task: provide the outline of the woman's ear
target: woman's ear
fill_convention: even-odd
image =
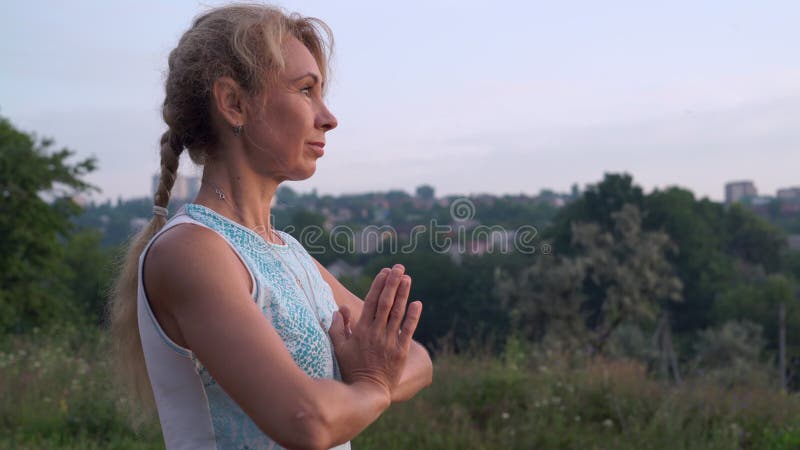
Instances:
[[[236,81],[226,76],[214,80],[212,97],[214,105],[229,126],[243,125],[245,122],[245,112],[246,94]]]

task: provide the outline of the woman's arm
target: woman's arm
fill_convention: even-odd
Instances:
[[[431,384],[433,373],[432,362],[428,353],[424,347],[413,340],[399,384],[392,393],[392,402],[400,402],[408,400],[421,390]],[[350,312],[349,323],[358,323],[364,306],[364,302],[339,282],[327,269],[315,259],[314,260],[323,278],[331,287],[336,302],[339,307],[345,306]]]
[[[293,448],[327,448],[350,440],[372,422],[390,405],[395,373],[398,378],[405,355],[397,355],[373,342],[367,344],[377,346],[369,354],[379,358],[389,355],[386,361],[369,361],[370,365],[359,368],[359,376],[348,385],[332,380],[315,380],[305,374],[294,362],[280,337],[252,299],[248,287],[250,281],[241,270],[242,263],[224,241],[212,231],[193,225],[180,225],[164,233],[152,246],[146,258],[144,278],[150,301],[159,303],[176,322],[183,340],[221,386],[267,435],[283,446]],[[382,295],[386,276],[373,284],[368,300],[373,308],[387,302]]]
[[[430,385],[432,381],[433,371],[432,362],[426,349],[420,344],[416,342],[412,342],[412,346],[410,350],[406,364],[401,375],[400,382],[391,395],[392,402],[403,402],[409,400],[414,396],[422,389]]]

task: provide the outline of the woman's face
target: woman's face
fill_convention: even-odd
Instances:
[[[279,180],[302,180],[310,177],[316,171],[316,160],[322,156],[326,133],[337,126],[337,120],[324,104],[322,94],[323,80],[316,62],[309,50],[298,40],[292,37],[283,44],[285,70],[280,75],[277,82],[256,99],[255,110],[244,125],[243,136],[248,155],[256,170]]]

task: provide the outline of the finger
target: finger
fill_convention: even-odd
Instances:
[[[376,276],[373,281],[369,291],[365,298],[361,318],[370,321],[374,318],[379,296],[385,284],[386,278],[390,271],[388,268],[383,268]]]
[[[398,332],[404,316],[411,285],[411,277],[405,274],[402,278],[396,294],[395,300],[389,315],[389,319],[387,327],[387,332],[391,335],[396,335]]]
[[[352,333],[351,328],[351,313],[350,309],[346,306],[341,306],[339,309],[340,314],[342,315],[343,323],[345,334],[345,336],[349,338]]]
[[[395,297],[403,274],[404,268],[401,264],[395,264],[380,295],[376,308],[374,322],[377,327],[374,331],[384,331],[387,324],[388,315],[394,303]]]
[[[422,310],[422,302],[418,300],[411,303],[408,307],[405,318],[402,325],[401,332],[398,343],[403,350],[407,352],[409,350],[414,331],[415,331],[420,319]]]
[[[342,317],[345,325],[349,325],[352,315],[351,317],[351,312],[348,306],[344,305],[343,305],[338,308],[339,313],[343,316]]]
[[[334,348],[338,348],[341,343],[343,343],[346,338],[344,327],[344,324],[341,313],[338,311],[334,311],[332,318],[332,323],[329,332]]]

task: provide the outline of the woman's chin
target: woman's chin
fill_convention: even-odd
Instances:
[[[315,174],[316,170],[316,163],[312,162],[310,166],[301,171],[296,172],[292,178],[292,181],[301,181],[310,178]]]
[[[309,178],[314,175],[317,169],[316,161],[313,161],[311,164],[309,171],[307,172],[308,174],[306,178]]]

